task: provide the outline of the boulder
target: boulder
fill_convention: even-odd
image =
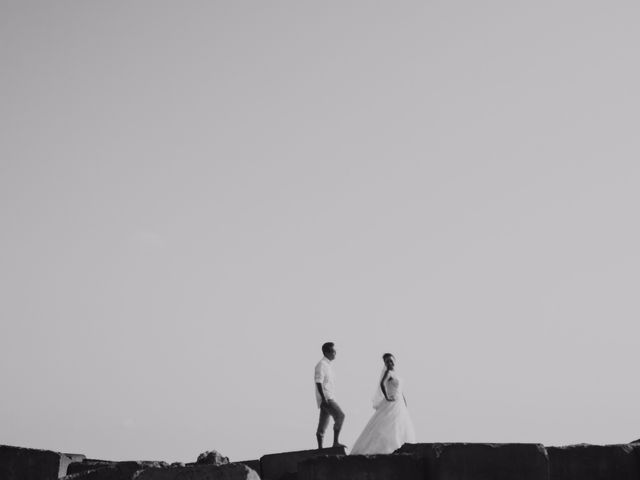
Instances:
[[[396,453],[411,454],[420,459],[424,479],[434,480],[549,480],[549,462],[544,446],[537,444],[502,444],[480,443],[434,443],[432,444],[405,444]]]
[[[634,444],[608,445],[604,446],[582,444],[562,447],[547,447],[550,461],[550,480],[640,480],[640,445]]]
[[[298,470],[298,464],[303,461],[320,456],[326,456],[345,455],[345,447],[333,447],[317,450],[319,449],[288,452],[266,455],[260,458],[260,475],[263,480],[287,480],[292,478],[295,480],[295,476]]]
[[[62,480],[133,480],[139,472],[141,472],[145,467],[139,462],[121,462],[106,464],[101,464],[96,468],[83,471],[65,476]]]
[[[97,469],[116,465],[119,462],[84,458],[81,462],[75,462],[70,464],[67,468],[66,475],[71,475]]]
[[[245,465],[258,473],[258,475],[262,476],[261,471],[260,460],[258,459],[256,460],[246,460],[233,462],[232,464],[240,464]]]
[[[297,478],[299,480],[422,480],[423,476],[419,459],[412,455],[395,454],[397,455],[373,455],[335,456],[319,457],[300,462]]]
[[[42,450],[0,445],[0,479],[5,480],[57,480],[61,471],[61,454],[57,452]]]
[[[136,475],[135,480],[260,480],[259,475],[253,470],[244,465],[238,464],[229,464],[218,466],[207,464],[201,464],[182,467],[156,468],[151,468],[143,470]]]
[[[143,471],[150,468],[170,468],[165,462],[143,461],[127,461],[119,462],[97,461],[93,460],[86,464],[87,469],[70,474],[62,478],[65,480],[132,480]]]
[[[60,453],[60,460],[58,477],[62,477],[67,475],[69,466],[74,463],[78,464],[84,461],[86,457],[84,455],[80,454]]]
[[[225,457],[215,450],[211,451],[207,451],[200,454],[197,459],[196,464],[201,465],[205,464],[208,465],[214,465],[218,466],[230,463],[228,457]]]

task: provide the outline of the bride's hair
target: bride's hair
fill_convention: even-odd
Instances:
[[[383,361],[390,357],[394,357],[395,358],[393,354],[389,353],[384,353],[382,357]]]

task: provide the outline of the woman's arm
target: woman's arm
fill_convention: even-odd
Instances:
[[[384,374],[383,377],[380,382],[380,387],[384,396],[384,397],[387,401],[391,401],[392,400],[388,398],[387,393],[385,388],[384,383],[389,373],[389,370],[387,369]]]

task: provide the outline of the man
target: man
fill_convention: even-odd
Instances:
[[[333,429],[334,433],[333,447],[342,446],[339,442],[339,435],[344,421],[345,415],[336,401],[334,387],[335,378],[331,363],[336,358],[336,352],[334,343],[328,342],[322,345],[323,358],[318,363],[315,368],[316,401],[320,410],[318,426],[316,436],[319,450],[323,448],[323,442],[324,434],[328,426],[330,417],[334,418],[334,425]]]

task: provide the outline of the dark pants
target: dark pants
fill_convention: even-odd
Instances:
[[[334,425],[333,430],[336,432],[340,432],[345,418],[345,415],[338,404],[333,400],[327,400],[327,402],[323,403],[320,408],[319,420],[317,432],[317,436],[323,437],[328,426],[330,417],[333,417],[334,421]]]

